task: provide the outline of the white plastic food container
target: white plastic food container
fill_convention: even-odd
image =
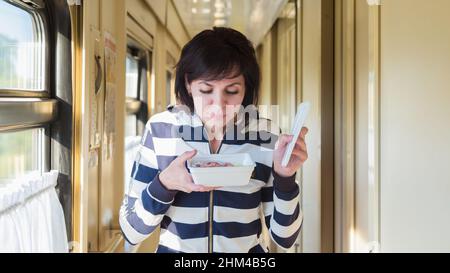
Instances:
[[[248,153],[243,153],[239,154],[222,154],[200,155],[195,156],[190,160],[188,160],[187,165],[193,178],[195,184],[200,184],[200,185],[217,187],[238,186],[242,186],[248,184],[252,173],[256,165]],[[230,163],[234,166],[224,167],[194,167],[193,165],[202,162],[211,162]]]

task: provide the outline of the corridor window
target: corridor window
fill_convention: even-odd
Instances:
[[[137,119],[136,115],[127,115],[125,121],[125,137],[130,137],[137,136]]]
[[[148,85],[149,77],[149,63],[151,53],[136,46],[137,42],[131,42],[131,45],[127,48],[126,67],[126,107],[125,130],[125,136],[138,136],[142,134],[146,122],[148,118],[148,111],[147,106],[149,83]]]
[[[135,136],[139,135],[137,128],[137,114],[140,109],[141,101],[140,103],[139,76],[139,59],[135,56],[128,54],[126,60],[126,101],[127,103],[125,125],[125,136]]]
[[[128,53],[126,60],[126,96],[130,98],[133,98],[137,99],[138,97],[138,82],[139,74],[138,70],[139,66],[138,59],[129,54]]]
[[[12,90],[33,91],[45,91],[45,69],[46,65],[45,50],[46,45],[45,40],[45,30],[42,18],[39,14],[31,9],[26,9],[15,5],[5,1],[0,1],[0,90],[11,92]]]
[[[169,53],[167,51],[166,58],[166,93],[167,103],[168,105],[172,105],[176,104],[176,98],[174,89],[175,83],[174,70],[175,72],[176,61],[174,57]]]
[[[143,47],[133,40],[130,40],[127,51],[126,66],[126,92],[125,137],[124,141],[125,149],[125,178],[124,189],[127,193],[129,179],[136,154],[140,144],[145,125],[148,119],[148,96],[150,87],[149,82],[149,75],[151,67],[150,63],[151,57],[151,52],[143,49]]]

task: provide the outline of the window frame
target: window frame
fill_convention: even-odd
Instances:
[[[33,21],[33,30],[39,42],[44,44],[43,51],[33,57],[41,58],[43,81],[43,89],[0,89],[0,133],[21,131],[38,128],[43,128],[43,133],[37,140],[42,146],[38,160],[39,171],[42,173],[50,170],[51,160],[50,150],[51,141],[50,136],[51,132],[50,123],[56,119],[58,110],[58,105],[57,100],[51,99],[50,82],[51,45],[49,37],[49,26],[47,10],[43,2],[37,1],[26,3],[20,0],[7,0],[7,3],[29,13]]]
[[[37,57],[39,58],[43,55],[43,82],[44,89],[40,90],[24,89],[0,89],[0,133],[4,131],[39,127],[49,123],[55,119],[57,115],[57,100],[51,99],[50,84],[50,65],[52,61],[51,50],[52,45],[49,38],[49,24],[47,11],[42,1],[30,1],[30,3],[26,3],[20,0],[7,0],[8,3],[27,12],[32,16],[34,23],[34,30],[40,40],[44,45],[45,50]],[[22,115],[17,115],[18,111]],[[46,136],[50,133],[46,131]]]
[[[0,90],[0,133],[36,128],[43,128],[42,141],[42,151],[44,158],[41,163],[43,171],[58,170],[58,196],[63,208],[67,230],[68,240],[71,241],[73,237],[72,217],[73,213],[73,154],[74,140],[73,130],[74,114],[73,107],[74,103],[73,92],[72,71],[73,67],[72,52],[73,48],[72,41],[75,36],[73,25],[78,23],[73,16],[73,12],[78,12],[70,8],[66,0],[24,0],[6,0],[19,8],[32,11],[34,15],[39,17],[44,32],[42,36],[45,37],[45,51],[43,51],[45,62],[43,75],[44,81],[43,90]],[[59,66],[71,67],[69,69],[58,69]]]

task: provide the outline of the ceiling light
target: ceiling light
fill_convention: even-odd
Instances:
[[[197,12],[197,8],[193,8],[191,9],[192,13],[196,14]]]
[[[226,20],[222,19],[218,19],[214,20],[214,25],[217,26],[222,26],[226,24]]]
[[[214,6],[215,6],[216,9],[223,9],[225,8],[225,4],[224,3],[220,1],[216,1]]]
[[[215,12],[214,15],[215,18],[224,18],[225,17],[225,13],[221,12]]]
[[[203,8],[202,11],[202,13],[207,14],[208,14],[212,11],[208,8]]]

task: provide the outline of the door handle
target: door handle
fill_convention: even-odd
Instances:
[[[95,56],[96,66],[96,70],[95,87],[95,94],[97,95],[100,89],[103,76],[103,73],[100,61],[101,57],[102,56]]]

